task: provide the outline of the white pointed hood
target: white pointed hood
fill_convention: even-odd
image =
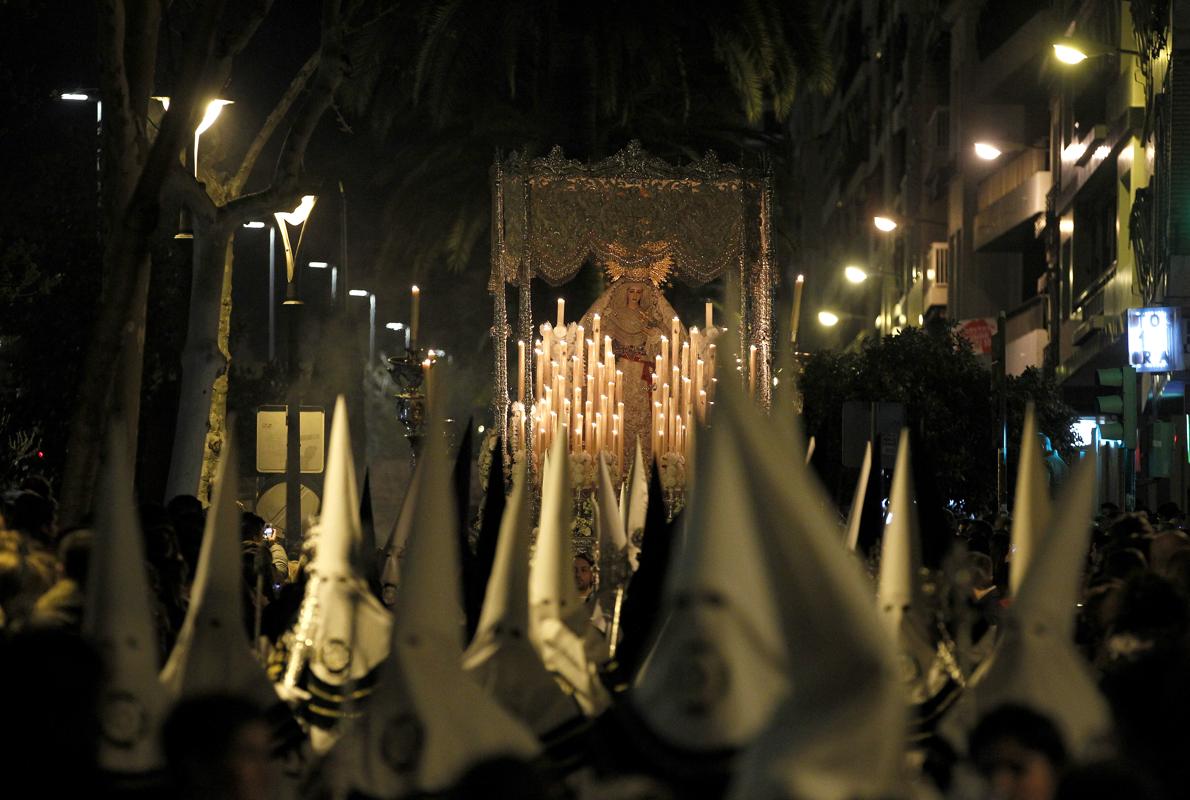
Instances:
[[[917,603],[916,580],[920,562],[920,546],[915,492],[913,482],[908,428],[901,429],[881,549],[877,598],[880,611],[891,631],[897,632],[905,615]]]
[[[607,706],[608,696],[597,675],[596,652],[606,653],[606,645],[599,646],[599,634],[590,625],[590,611],[580,598],[575,583],[572,544],[573,494],[566,443],[563,437],[557,437],[543,479],[540,519],[535,553],[531,567],[529,585],[530,639],[546,668],[568,687],[586,714],[593,716]]]
[[[561,619],[580,635],[584,630],[586,612],[579,597],[574,578],[573,555],[571,540],[573,516],[573,491],[565,439],[559,436],[555,440],[543,479],[539,530],[529,585],[530,614],[533,621],[549,618]],[[529,633],[539,648],[538,635],[532,625]]]
[[[848,549],[854,552],[857,548],[860,529],[866,495],[871,474],[873,456],[871,440],[865,445],[865,452],[861,467],[848,518],[846,530],[846,544]]]
[[[790,459],[788,453],[804,453],[804,439],[792,422],[759,414],[730,382],[721,385],[723,401],[716,406],[716,428],[722,427],[746,458],[748,480],[732,483],[748,499],[738,504],[747,514],[736,527],[749,526],[760,533],[787,653],[791,690],[752,745],[740,757],[730,798],[810,797],[827,800],[861,797],[902,797],[906,792],[904,760],[907,711],[893,643],[872,604],[870,589],[857,564],[838,539],[815,480],[799,458]]]
[[[754,466],[749,453],[738,447],[729,424],[722,424],[718,422],[704,433],[706,451],[699,456],[700,470],[694,473],[695,487],[684,517],[685,537],[674,554],[666,584],[659,636],[631,692],[631,702],[652,731],[666,742],[688,750],[705,751],[744,747],[758,734],[789,689],[787,651],[779,620],[778,593],[772,583],[754,497],[747,487]]]
[[[641,443],[637,438],[632,463],[626,483],[626,505],[624,509],[624,530],[629,542],[629,560],[633,570],[638,569],[639,548],[635,543],[638,532],[643,531],[647,512],[648,498],[649,472],[645,465]]]
[[[595,524],[599,553],[599,593],[602,600],[610,600],[617,587],[623,586],[631,574],[628,558],[628,542],[616,502],[615,491],[606,461],[602,455],[598,459],[595,512]]]
[[[224,442],[216,475],[211,507],[208,512],[189,608],[174,648],[161,675],[162,682],[175,698],[210,692],[237,694],[252,700],[264,708],[274,705],[279,699],[261,664],[253,655],[244,627],[242,562],[240,536],[241,513],[236,503],[238,481],[237,450],[230,431]]]
[[[101,691],[99,710],[101,729],[98,759],[101,767],[111,772],[133,774],[149,772],[165,766],[159,744],[159,729],[167,708],[167,694],[158,679],[158,635],[150,602],[151,594],[144,564],[144,546],[133,497],[133,477],[126,453],[127,440],[122,423],[112,423],[108,436],[106,458],[99,481],[96,508],[96,529],[88,576],[83,632],[103,655],[107,672]]]
[[[371,690],[375,669],[386,658],[389,648],[392,617],[375,596],[353,564],[352,553],[361,539],[358,501],[345,400],[341,395],[337,400],[329,442],[322,511],[316,530],[315,555],[308,568],[309,576],[302,610],[311,603],[316,622],[308,651],[313,696],[309,706],[320,732],[333,724],[333,736],[341,735],[338,719],[358,713],[360,701]],[[311,738],[316,750],[323,751],[333,742],[320,736]]]
[[[1048,490],[1048,475],[1043,465],[1037,433],[1036,416],[1034,403],[1030,400],[1026,406],[1022,436],[1019,451],[1018,467],[1012,523],[1012,553],[1009,568],[1009,587],[1013,596],[1019,593],[1030,562],[1038,548],[1049,525],[1051,511]]]
[[[530,505],[526,464],[523,460],[514,466],[513,485],[503,513],[494,562],[477,631],[463,658],[464,669],[508,710],[526,723],[539,735],[544,735],[580,715],[580,709],[563,691],[544,666],[528,638],[529,626],[528,584],[529,577]]]
[[[1095,470],[1093,463],[1083,462],[1074,466],[1056,505],[1064,512],[1053,519],[1052,528],[1039,542],[1016,599],[1003,620],[1001,638],[991,656],[981,664],[952,712],[943,721],[943,733],[959,748],[965,747],[965,737],[983,714],[1006,702],[1023,704],[1050,717],[1062,732],[1069,750],[1076,757],[1087,755],[1111,731],[1110,711],[1090,669],[1073,642],[1076,607],[1089,541],[1094,510]]]
[[[410,534],[413,527],[413,511],[416,506],[420,471],[420,462],[410,479],[408,488],[396,521],[385,546],[385,558],[381,567],[380,580],[385,604],[391,607],[395,600],[396,591],[401,579],[401,568]]]
[[[380,684],[364,718],[339,742],[332,754],[332,783],[342,791],[355,791],[374,798],[447,791],[473,765],[495,757],[534,758],[540,749],[535,737],[464,673],[461,663],[463,626],[457,531],[450,466],[441,436],[426,437],[420,490],[414,510],[405,577],[398,591],[391,651],[380,672]],[[440,415],[435,415],[428,430],[440,430]]]

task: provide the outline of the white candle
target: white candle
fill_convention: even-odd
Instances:
[[[594,341],[597,349],[602,343],[600,333],[601,319],[601,315],[597,313],[592,315],[592,340]],[[596,359],[598,360],[600,356],[597,352]]]
[[[749,346],[749,374],[748,383],[750,395],[755,396],[756,367],[756,356],[757,348],[754,344]]]
[[[711,301],[707,301],[705,304],[705,329],[709,332],[713,326],[713,309]]]
[[[518,340],[518,372],[517,395],[518,401],[523,400],[524,396],[525,370],[525,342],[522,340]]]
[[[564,327],[565,323],[565,300],[562,298],[558,298],[557,303],[557,327],[560,328]]]
[[[411,345],[416,347],[418,340],[420,316],[420,290],[417,285],[413,285],[411,289]]]
[[[790,326],[790,339],[791,343],[796,344],[798,340],[800,317],[800,313],[804,284],[804,276],[799,273],[795,282],[793,303],[791,311]]]
[[[671,321],[671,330],[673,353],[675,360],[678,356],[678,349],[681,338],[680,334],[681,330],[681,324],[678,317],[674,316]]]

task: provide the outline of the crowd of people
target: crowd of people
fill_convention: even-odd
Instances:
[[[1006,800],[1072,800],[1076,798],[1177,798],[1190,791],[1190,763],[1182,756],[1190,744],[1190,602],[1190,539],[1182,509],[1169,502],[1155,509],[1125,513],[1105,503],[1096,519],[1080,585],[1075,642],[1111,709],[1113,731],[1089,748],[1078,748],[1043,710],[1011,702],[986,710],[958,746],[935,730],[922,704],[909,757],[919,767],[919,796]],[[87,796],[264,798],[276,796],[276,714],[244,697],[218,694],[184,698],[175,704],[159,732],[167,769],[132,783],[103,774],[96,758],[97,742],[105,735],[98,706],[105,658],[85,637],[89,558],[97,534],[89,527],[59,528],[50,483],[32,476],[4,494],[0,512],[0,684],[8,688],[0,748],[7,778],[34,788],[6,796],[53,797],[86,791]],[[594,724],[577,739],[567,738],[564,753],[547,750],[541,766],[499,761],[481,763],[451,790],[456,797],[654,797],[717,796],[723,783],[708,779],[701,790],[666,778],[674,771],[638,769],[650,756],[638,753],[621,775],[603,750],[614,751],[607,725]],[[309,552],[251,512],[241,512],[243,629],[277,681],[304,596]],[[186,616],[208,513],[195,497],[176,497],[165,506],[144,503],[139,510],[160,664],[165,664]],[[962,602],[976,618],[975,637],[995,637],[1015,599],[1008,586],[1014,551],[1009,518],[960,519],[950,529],[921,532],[948,541],[946,564],[960,563],[967,578]],[[598,601],[599,558],[581,551],[574,559],[575,588],[601,637],[618,636],[612,613]],[[613,699],[623,694],[626,677],[609,667],[604,678]],[[367,585],[383,599],[379,572],[388,553],[378,552]],[[604,767],[600,782],[575,777],[597,763]],[[681,754],[704,767],[711,755]],[[937,568],[926,581],[945,582],[945,569]],[[649,531],[645,530],[642,563],[648,563]],[[640,586],[638,596],[656,596],[657,588]],[[935,619],[945,637],[948,621]]]

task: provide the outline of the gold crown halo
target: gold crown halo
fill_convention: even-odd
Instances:
[[[599,253],[611,282],[616,283],[622,280],[637,281],[647,281],[658,287],[665,283],[674,265],[668,242],[644,242],[635,252],[618,243],[610,243]]]

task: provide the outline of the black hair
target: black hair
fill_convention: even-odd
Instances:
[[[968,750],[972,757],[977,759],[980,753],[998,741],[1011,739],[1027,749],[1041,754],[1059,771],[1067,762],[1067,751],[1062,735],[1050,718],[1027,707],[1016,704],[1003,704],[985,714],[970,734],[968,742]]]
[[[232,744],[235,734],[251,723],[266,721],[259,706],[243,697],[231,694],[213,693],[190,697],[177,703],[164,721],[161,734],[164,753],[169,768],[175,771],[184,770],[187,764],[215,764],[224,758]]]

